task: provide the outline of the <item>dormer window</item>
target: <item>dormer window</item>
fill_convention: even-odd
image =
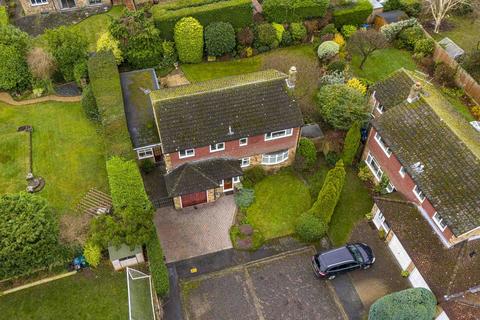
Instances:
[[[193,149],[183,149],[185,150],[181,150],[178,152],[179,156],[180,159],[184,158],[193,157],[195,154],[195,150]]]
[[[426,197],[424,194],[416,184],[413,190],[413,192],[417,198],[421,203],[423,203]]]
[[[216,152],[225,150],[225,143],[223,142],[219,142],[221,143],[218,143],[210,145],[210,152]]]
[[[265,134],[265,141],[267,141],[281,138],[285,137],[290,136],[293,134],[293,129],[289,128],[291,129],[287,129],[276,131],[270,132]]]
[[[443,231],[447,228],[447,225],[442,217],[436,212],[435,213],[432,218],[435,223],[439,228],[442,232]]]
[[[239,139],[239,146],[244,146],[248,145],[248,138],[247,137]]]
[[[387,156],[388,157],[390,157],[392,153],[392,152],[389,147],[387,147],[385,143],[381,137],[378,132],[376,132],[374,138],[378,144]]]

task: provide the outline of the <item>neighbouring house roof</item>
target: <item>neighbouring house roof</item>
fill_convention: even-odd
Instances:
[[[462,311],[453,300],[449,301],[442,301],[442,296],[458,294],[480,285],[480,240],[468,241],[448,249],[445,248],[426,220],[418,210],[416,205],[407,201],[395,191],[392,195],[375,197],[374,201],[382,213],[414,263],[451,318],[456,319],[475,319],[460,317]]]
[[[141,246],[137,246],[132,249],[128,246],[126,244],[122,244],[119,246],[109,246],[108,249],[110,260],[112,261],[124,258],[138,254],[143,252]]]
[[[409,93],[412,86],[415,82],[404,69],[399,69],[393,73],[385,79],[378,82],[371,87],[370,91],[375,93],[375,98],[384,108],[386,110],[402,102],[407,98]]]
[[[127,124],[134,150],[136,148],[159,144],[160,142],[149,95],[150,91],[159,89],[155,73],[153,69],[146,69],[137,71],[122,73],[120,75]]]
[[[465,51],[452,40],[450,38],[446,37],[444,38],[438,42],[441,47],[444,48],[447,53],[450,57],[454,59],[458,59],[459,58],[465,54]]]
[[[401,163],[438,212],[445,220],[456,237],[480,226],[480,161],[466,145],[437,114],[422,96],[420,99],[412,103],[404,102],[386,112],[380,117],[373,120],[372,124],[395,154]],[[474,133],[478,135],[472,127],[465,120],[465,126]],[[414,166],[418,163],[423,166],[423,170],[414,170]]]
[[[314,139],[320,139],[324,138],[324,135],[319,125],[317,124],[308,124],[301,127],[301,136],[304,137]]]
[[[170,197],[173,197],[198,192],[218,187],[220,186],[221,180],[243,175],[243,172],[240,166],[240,161],[236,159],[215,158],[207,160],[188,162],[176,168],[165,176],[165,182]]]
[[[383,8],[383,4],[380,1],[376,0],[369,0],[372,5],[373,9],[374,10]]]
[[[302,115],[295,100],[286,87],[286,75],[276,70],[268,70],[259,72],[212,80],[173,88],[163,89],[152,92],[151,96],[154,106],[164,154],[185,149],[209,145],[214,143],[232,140],[282,129],[300,127],[303,123]]]
[[[376,14],[378,16],[382,17],[386,22],[390,24],[391,23],[397,22],[404,19],[408,18],[408,15],[404,12],[401,10],[391,10],[393,11],[388,11]]]

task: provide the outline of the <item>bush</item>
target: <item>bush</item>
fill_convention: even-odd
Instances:
[[[290,31],[292,35],[292,38],[294,42],[303,42],[305,39],[307,35],[307,31],[305,27],[302,23],[291,23],[290,26]]]
[[[281,42],[283,35],[283,34],[285,30],[284,26],[281,24],[276,23],[272,23],[272,25],[275,29],[276,31],[277,41]]]
[[[334,151],[329,151],[325,156],[325,160],[328,166],[331,167],[335,166],[335,165],[338,161],[340,158],[340,156]]]
[[[357,175],[362,182],[369,182],[373,181],[373,175],[370,170],[366,165],[364,165],[359,168],[359,170],[358,175]]]
[[[316,148],[314,144],[310,139],[303,137],[299,140],[299,144],[297,150],[297,154],[302,160],[303,165],[307,168],[310,168],[316,163],[317,159],[317,153]]]
[[[262,6],[264,14],[268,21],[282,23],[299,22],[311,18],[323,17],[326,13],[329,2],[328,0],[264,0]]]
[[[256,29],[256,35],[255,44],[257,48],[264,47],[268,47],[271,49],[277,47],[279,43],[277,39],[276,31],[275,29],[271,24],[267,23],[263,23],[263,24],[258,25]]]
[[[123,98],[120,83],[120,78],[114,55],[109,51],[103,51],[97,53],[89,59],[88,64],[90,83],[104,128],[106,142],[106,151],[107,159],[114,155],[122,156],[127,159],[132,159],[133,155],[130,137],[127,127],[123,102]]]
[[[389,294],[377,300],[371,307],[369,313],[368,320],[393,319],[406,320],[406,319],[429,320],[434,319],[436,312],[436,306],[437,302],[434,294],[430,290],[423,288],[411,288],[390,294]]]
[[[302,241],[307,242],[312,242],[317,241],[324,237],[326,233],[327,229],[327,225],[320,219],[314,215],[307,213],[303,213],[298,219],[296,225],[296,230],[295,228],[296,233]]]
[[[319,59],[323,60],[327,60],[333,57],[339,53],[340,46],[335,42],[333,41],[326,41],[322,43],[319,45],[317,52]]]
[[[154,171],[155,167],[155,166],[154,162],[150,159],[143,159],[145,160],[141,161],[140,167],[143,173],[148,174]]]
[[[414,49],[416,43],[420,40],[425,39],[425,35],[421,27],[416,25],[416,26],[409,27],[402,30],[398,35],[399,40],[403,46],[403,47],[407,49],[412,50]]]
[[[91,242],[87,242],[84,247],[83,254],[85,257],[86,261],[90,266],[95,268],[100,264],[101,258],[101,248],[97,245]]]
[[[8,25],[9,21],[9,18],[6,6],[0,5],[0,25]]]
[[[63,26],[56,29],[51,29],[46,31],[45,36],[49,51],[55,59],[57,66],[65,81],[70,81],[74,80],[74,71],[75,65],[87,60],[87,48],[88,44],[85,37],[72,29]]]
[[[470,73],[476,80],[480,82],[480,49],[475,49],[470,52],[467,53],[463,61],[462,66],[462,67]]]
[[[78,85],[82,87],[86,84],[86,80],[88,77],[88,67],[87,62],[86,60],[82,60],[78,62],[80,63],[75,64],[74,67],[73,71],[74,79],[77,84]]]
[[[366,23],[367,18],[369,17],[373,10],[371,3],[367,0],[359,0],[355,3],[349,5],[345,7],[339,7],[334,9],[333,16],[334,23],[337,28],[340,28],[344,25],[360,25]]]
[[[163,41],[162,45],[163,53],[163,58],[159,65],[157,72],[157,76],[162,77],[167,75],[173,70],[175,62],[177,62],[178,58],[174,42],[170,41]]]
[[[344,46],[346,42],[345,41],[344,37],[339,33],[336,33],[333,40],[335,42],[340,46],[340,48]]]
[[[254,229],[252,235],[248,236],[242,233],[240,229],[241,227],[246,225],[233,225],[230,229],[229,233],[230,235],[231,241],[234,247],[238,250],[245,250],[254,251],[260,248],[263,244],[265,240],[263,235],[258,229]],[[243,241],[247,240],[247,239],[251,240],[242,245],[238,243],[243,240]],[[249,246],[245,246],[245,244],[249,244]]]
[[[178,21],[185,17],[192,17],[198,20],[202,25],[206,26],[214,22],[218,22],[222,21],[231,23],[235,30],[248,26],[253,25],[252,8],[252,4],[250,0],[223,0],[219,1],[205,0],[187,0],[183,1],[175,1],[154,5],[152,9],[153,19],[162,36],[171,41],[175,25]]]
[[[255,193],[253,189],[243,188],[241,190],[236,193],[235,194],[235,202],[238,207],[243,210],[246,209],[251,206],[255,199]]]
[[[471,113],[476,120],[480,120],[480,106],[473,106],[471,109]]]
[[[236,45],[234,29],[230,23],[222,22],[216,22],[209,25],[205,28],[205,43],[206,51],[209,56],[221,56],[227,53],[232,52]]]
[[[239,44],[245,47],[249,47],[252,46],[254,39],[254,33],[250,27],[245,27],[243,28],[237,32],[237,40]]]
[[[367,88],[359,79],[355,78],[352,78],[348,80],[346,84],[350,87],[356,90],[363,95],[365,95],[367,90]]]
[[[344,84],[345,80],[345,77],[344,72],[338,71],[333,71],[333,72],[325,74],[320,80],[320,83],[323,85]]]
[[[320,32],[320,36],[328,35],[329,34],[333,35],[338,32],[334,24],[327,24]]]
[[[111,51],[118,65],[123,61],[123,55],[121,50],[120,47],[119,41],[113,38],[113,36],[108,32],[103,32],[97,41],[96,46],[97,53],[99,51]]]
[[[422,10],[422,4],[421,0],[400,0],[401,6],[401,10],[402,10],[409,16],[414,17],[418,17],[420,14]]]
[[[42,48],[36,47],[30,50],[27,55],[27,62],[31,73],[34,78],[44,80],[49,80],[55,70],[55,65],[52,56]]]
[[[255,166],[251,168],[244,171],[243,177],[242,179],[242,183],[245,188],[252,188],[258,183],[266,177],[267,175],[264,169],[260,166]]]
[[[326,85],[321,87],[317,95],[317,102],[318,110],[323,119],[336,129],[347,130],[352,125],[354,121],[365,122],[368,118],[369,114],[367,110],[366,98],[356,90],[345,85],[339,84],[334,85]]]
[[[149,240],[146,244],[149,266],[150,273],[152,277],[152,281],[157,295],[163,298],[167,297],[169,293],[169,277],[168,270],[165,264],[164,259],[163,251],[160,243],[157,236],[156,232],[153,230],[150,234]]]
[[[330,63],[327,67],[327,71],[332,72],[342,72],[345,70],[346,66],[346,62],[342,60],[338,60]]]
[[[29,71],[28,66],[23,54],[14,46],[8,46],[0,43],[0,90],[4,90],[8,91],[13,90],[18,91],[22,91],[29,87],[31,82],[31,75]]]
[[[392,23],[382,26],[380,30],[384,35],[387,39],[389,41],[393,41],[402,30],[406,28],[418,25],[417,19],[413,18],[412,19],[404,20],[394,23]]]
[[[456,86],[455,84],[455,80],[456,70],[455,70],[446,64],[441,62],[442,63],[438,63],[435,67],[434,76],[435,81],[439,83],[440,85],[451,88]]]
[[[0,24],[0,44],[8,46],[14,46],[23,56],[28,51],[30,44],[30,38],[28,34],[15,27],[12,25],[4,25]]]
[[[341,29],[341,32],[346,39],[350,38],[357,30],[357,27],[353,25],[343,25]]]
[[[423,56],[429,56],[433,54],[435,47],[435,42],[433,39],[425,38],[426,39],[421,39],[416,42],[414,46],[414,52],[415,54],[419,54]]]
[[[203,28],[201,24],[196,19],[189,17],[183,18],[175,25],[174,34],[175,43],[179,57],[180,61],[184,63],[199,63],[202,61],[203,53]]]
[[[360,131],[361,127],[359,122],[354,122],[348,131],[344,143],[342,155],[342,159],[345,165],[351,166],[356,155],[358,150],[359,144],[360,146],[361,135]]]
[[[99,121],[100,120],[100,116],[96,102],[95,97],[92,90],[91,85],[87,85],[83,90],[82,95],[82,101],[81,101],[83,109],[87,117],[91,120],[95,121]]]
[[[285,30],[282,35],[281,45],[284,46],[291,46],[293,43],[294,42],[293,39],[291,32],[289,30]]]
[[[18,275],[26,274],[40,268],[45,268],[58,260],[60,247],[58,240],[59,231],[56,214],[50,209],[45,199],[39,196],[22,192],[17,194],[7,194],[0,196],[0,237],[1,241],[0,250],[0,279],[4,279],[10,277]]]

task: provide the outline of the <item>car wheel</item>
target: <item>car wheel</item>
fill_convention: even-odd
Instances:
[[[363,269],[368,269],[372,266],[370,264],[365,266],[364,265]]]
[[[327,278],[330,280],[336,279],[334,278],[337,276],[334,275],[332,275]]]

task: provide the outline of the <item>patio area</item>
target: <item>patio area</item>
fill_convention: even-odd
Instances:
[[[229,236],[229,229],[233,223],[236,209],[234,201],[233,195],[228,195],[222,197],[215,202],[177,210],[171,207],[167,207],[158,209],[155,215],[154,220],[159,238],[163,248],[167,263],[174,262],[223,250],[233,248]]]

